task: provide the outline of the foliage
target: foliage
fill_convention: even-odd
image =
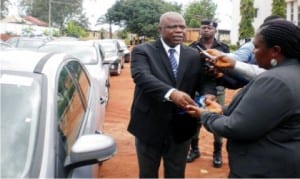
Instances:
[[[120,25],[124,27],[126,31],[129,31],[136,34],[140,36],[154,37],[158,37],[157,28],[158,24],[160,15],[168,11],[172,11],[181,12],[181,5],[166,2],[162,0],[117,0],[115,4],[108,10],[104,17],[100,17],[98,23],[106,23],[111,24]]]
[[[26,27],[22,29],[22,35],[26,35],[24,36],[29,35],[33,34],[34,30],[34,28],[33,28],[29,26],[30,27]]]
[[[229,48],[230,48],[230,52],[233,52],[237,50],[238,48],[238,46],[234,44],[228,44]]]
[[[284,18],[286,17],[286,4],[285,0],[273,0],[272,3],[272,15],[276,15],[280,16]]]
[[[40,19],[41,20],[49,23],[49,19],[51,21],[51,26],[55,27],[62,28],[64,24],[71,20],[76,21],[82,24],[82,26],[87,27],[88,23],[87,19],[83,13],[82,15],[82,1],[84,0],[21,0],[21,5],[27,14]],[[49,5],[51,5],[51,14],[50,19],[49,16]]]
[[[239,39],[247,39],[253,37],[254,33],[254,28],[252,24],[252,21],[253,23],[255,13],[254,4],[253,0],[241,0],[240,12],[241,14],[241,21],[239,25]]]
[[[210,0],[196,0],[189,4],[184,13],[184,17],[186,21],[187,26],[193,28],[197,28],[201,25],[201,21],[204,19],[216,20],[215,16],[215,12],[217,7],[217,4],[214,3]]]
[[[59,31],[52,29],[50,32],[47,28],[47,30],[44,30],[43,33],[45,36],[49,36],[50,35],[55,37],[59,37],[60,35]]]
[[[63,33],[67,36],[75,37],[79,38],[80,37],[86,37],[88,36],[88,32],[86,32],[84,28],[83,28],[78,24],[77,23],[77,22],[71,20],[67,25],[67,26],[64,30],[63,28]]]
[[[8,13],[8,6],[10,5],[10,1],[8,0],[0,0],[0,19],[3,19]]]
[[[128,36],[128,32],[124,30],[119,31],[117,32],[117,36],[122,39],[124,39]]]

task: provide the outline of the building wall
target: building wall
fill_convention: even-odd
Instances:
[[[230,34],[231,44],[237,44],[238,40],[239,28],[239,23],[241,19],[240,12],[240,0],[232,0],[232,7],[233,5],[232,12],[232,19],[231,30]]]
[[[184,41],[186,42],[190,42],[188,43],[198,40],[199,36],[199,30],[201,29],[197,28],[187,28],[185,33],[185,37]]]
[[[199,39],[200,33],[199,35],[200,28],[187,28],[186,30],[184,42],[190,43],[194,41],[197,41]],[[230,43],[230,31],[228,30],[222,30],[217,29],[217,32],[215,36],[217,40],[228,43],[229,41]]]
[[[32,25],[26,24],[8,23],[4,23],[0,22],[0,34],[7,34],[22,35],[26,29],[31,29],[33,34],[38,35],[42,34],[49,31],[49,28],[47,27]],[[51,30],[54,31],[59,31],[59,29],[51,27]]]
[[[292,22],[298,26],[300,26],[300,0],[286,0],[287,6],[287,12],[286,16],[287,20],[291,21]]]
[[[263,21],[267,16],[271,15],[272,4],[272,0],[254,0],[254,8],[258,9],[257,10],[257,15],[254,19],[253,23],[252,23],[255,30],[257,30],[260,25],[261,25]],[[233,9],[232,14],[232,26],[230,34],[231,44],[237,44],[237,43],[239,40],[239,24],[241,19],[240,10],[240,0],[232,0]]]
[[[253,26],[256,31],[263,22],[266,17],[271,15],[272,11],[272,1],[274,0],[255,0],[254,3],[254,8],[257,9],[257,15],[254,19]]]

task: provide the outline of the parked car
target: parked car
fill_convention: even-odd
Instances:
[[[131,58],[130,52],[124,40],[118,39],[117,40],[117,41],[122,52],[122,57],[124,58],[124,62],[128,63],[130,62],[130,58]]]
[[[52,40],[52,38],[46,36],[30,37],[24,36],[21,36],[17,37],[12,37],[5,41],[13,47],[23,49],[34,49],[34,50],[38,48],[47,42]]]
[[[62,37],[57,37],[53,40],[60,41],[79,41],[80,39],[76,37],[64,36],[60,36]]]
[[[116,146],[113,138],[109,136],[97,131],[95,112],[97,100],[95,100],[95,90],[92,85],[89,75],[84,65],[75,57],[61,53],[45,53],[23,50],[0,51],[0,60],[1,70],[0,77],[1,99],[1,178],[64,178],[93,177],[94,170],[99,166],[99,162],[102,162],[110,158],[115,154]]]
[[[96,41],[90,40],[88,41],[52,41],[45,44],[38,49],[38,51],[49,52],[64,52],[75,56],[79,58],[86,67],[92,78],[92,80],[95,85],[95,89],[99,93],[94,97],[100,100],[98,106],[97,111],[99,118],[105,118],[105,114],[106,108],[109,98],[109,91],[110,83],[109,79],[110,79],[109,65],[104,63],[103,54],[102,49]]]
[[[104,62],[110,64],[110,74],[113,75],[120,75],[121,73],[121,71],[124,66],[124,60],[122,57],[122,50],[119,50],[118,44],[116,40],[110,39],[101,39],[103,40],[98,40],[99,43],[103,49],[104,53]]]
[[[0,50],[11,49],[13,48],[11,45],[1,40],[0,41]]]

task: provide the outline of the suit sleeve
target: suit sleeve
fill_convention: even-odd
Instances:
[[[288,89],[283,82],[277,79],[272,78],[268,77],[263,77],[253,82],[253,84],[246,93],[245,93],[232,112],[232,113],[227,116],[214,114],[215,113],[203,113],[201,116],[201,120],[204,125],[206,129],[219,135],[224,137],[236,140],[257,140],[277,126],[289,113],[290,108],[289,105],[289,101],[292,101],[292,96]]]
[[[244,76],[245,79],[251,80],[255,78],[256,76],[265,71],[266,70],[257,66],[257,65],[245,63],[240,61],[236,61],[235,68],[234,66],[234,71],[240,75]]]
[[[136,46],[133,50],[132,53],[131,72],[133,80],[138,88],[141,88],[143,92],[147,94],[160,101],[164,100],[164,97],[168,91],[172,88],[172,86],[164,82],[156,77],[151,70],[149,58],[150,54],[146,52],[145,47],[140,46]],[[152,63],[151,63],[152,66],[154,64]]]

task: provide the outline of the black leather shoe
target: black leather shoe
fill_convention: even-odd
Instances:
[[[218,168],[222,167],[223,161],[222,163],[222,158],[221,154],[214,154],[213,157],[213,167]]]
[[[187,156],[187,157],[186,161],[189,162],[193,162],[195,159],[200,157],[200,152],[197,150],[191,150]]]

